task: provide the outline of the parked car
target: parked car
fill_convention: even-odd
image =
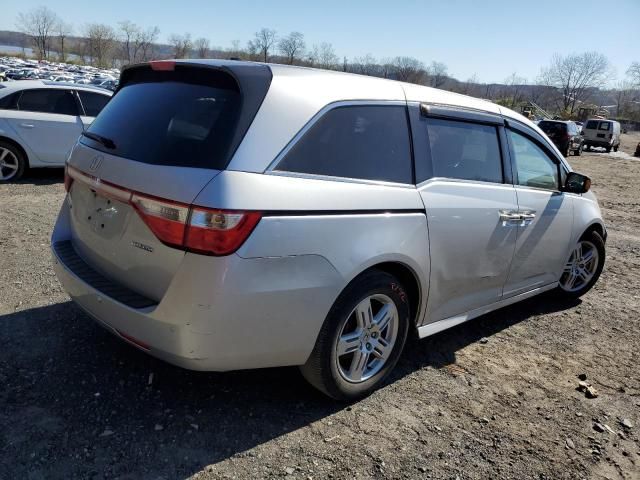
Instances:
[[[576,155],[580,155],[582,150],[583,142],[584,141],[579,129],[575,122],[571,121],[545,120],[538,123],[538,127],[546,134],[562,153],[566,158],[572,152]]]
[[[621,130],[620,123],[612,120],[594,119],[588,119],[583,130],[584,144],[588,151],[593,147],[600,147],[605,148],[608,153],[613,149],[616,153],[619,147]]]
[[[73,145],[81,134],[109,100],[112,93],[101,88],[87,87],[59,82],[35,80],[3,83],[0,87],[0,182],[17,181],[24,173],[27,168],[54,167],[62,167]]]
[[[425,337],[488,312],[552,289],[567,299],[585,294],[597,280],[604,263],[606,230],[588,178],[574,171],[542,131],[521,115],[490,102],[425,87],[376,78],[304,68],[233,61],[156,61],[124,69],[118,91],[72,150],[66,169],[66,195],[51,239],[56,275],[73,300],[109,331],[145,352],[188,369],[216,371],[298,365],[309,383],[336,399],[356,399],[378,387],[396,363],[409,334]]]

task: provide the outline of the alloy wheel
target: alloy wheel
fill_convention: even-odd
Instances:
[[[17,156],[10,150],[4,147],[0,147],[0,180],[7,181],[13,178],[17,174],[19,167],[19,162]]]
[[[561,288],[568,292],[575,292],[581,289],[589,283],[594,276],[597,270],[599,261],[599,254],[595,245],[589,241],[583,240],[578,242],[565,266],[559,282]]]
[[[344,322],[335,343],[335,359],[339,373],[346,381],[353,383],[362,383],[375,375],[382,369],[392,353],[398,334],[398,311],[394,302],[388,296],[381,294],[374,294],[363,299],[354,309]]]

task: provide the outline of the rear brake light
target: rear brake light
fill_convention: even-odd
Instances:
[[[150,65],[153,71],[174,71],[175,69],[175,61],[169,60],[162,60],[160,61],[153,61],[149,62]]]
[[[149,228],[160,241],[169,246],[196,253],[219,256],[228,255],[236,251],[246,240],[262,217],[260,212],[233,211],[214,209],[181,203],[131,191],[84,173],[71,166],[65,168],[65,188],[75,180],[85,183],[89,188],[103,195],[131,205]]]
[[[260,220],[262,215],[258,212],[250,212],[228,211],[193,207],[185,236],[184,246],[190,251],[207,254],[226,255],[233,253],[243,244]]]

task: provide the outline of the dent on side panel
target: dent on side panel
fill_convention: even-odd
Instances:
[[[293,256],[302,255],[317,255],[327,260],[339,274],[339,292],[354,278],[369,267],[385,262],[395,262],[408,266],[418,278],[421,294],[421,313],[427,298],[429,273],[428,236],[426,216],[422,213],[408,213],[368,214],[364,213],[348,215],[300,215],[276,216],[263,218],[251,236],[238,252],[241,257],[248,258]]]
[[[206,336],[206,343],[199,346],[199,356],[203,358],[215,358],[216,369],[236,369],[301,364],[305,362],[312,349],[326,315],[339,292],[341,278],[328,261],[318,255],[305,255],[247,259],[234,255],[223,257],[204,257],[188,253],[167,294],[154,313],[156,318],[179,319],[193,334]],[[185,298],[191,299],[192,307],[188,309],[183,308]]]

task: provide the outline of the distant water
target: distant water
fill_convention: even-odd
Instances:
[[[18,46],[2,45],[0,45],[0,53],[5,53],[22,54],[23,52],[23,48]],[[31,56],[35,54],[32,48],[26,48],[25,47],[24,52],[27,56]]]
[[[34,49],[30,48],[23,48],[19,46],[4,45],[0,45],[0,56],[3,54],[21,54],[24,52],[26,56],[31,57],[35,57]],[[80,56],[72,54],[67,54],[67,58],[71,60],[78,60]],[[51,51],[54,57],[54,62],[56,59],[57,52]]]

